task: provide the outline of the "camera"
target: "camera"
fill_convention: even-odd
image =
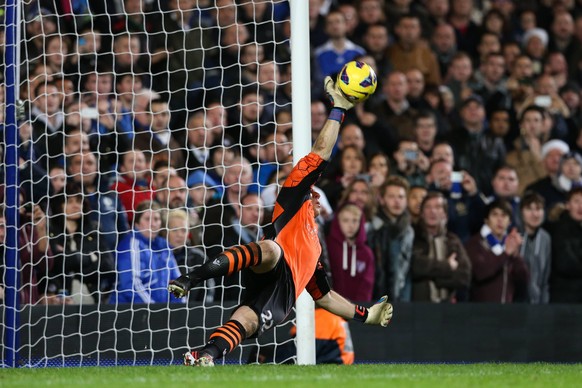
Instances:
[[[372,182],[371,181],[371,175],[367,174],[357,174],[355,177],[355,179],[360,180],[362,180],[368,183]]]
[[[414,161],[418,159],[418,151],[412,150],[404,150],[404,155],[405,159],[410,161]]]

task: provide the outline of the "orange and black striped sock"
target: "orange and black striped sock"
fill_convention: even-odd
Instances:
[[[245,245],[236,246],[226,250],[215,258],[208,261],[201,266],[194,269],[187,275],[195,282],[202,281],[208,279],[230,275],[243,269],[260,264],[262,259],[261,249],[258,244],[253,242]]]
[[[230,320],[219,328],[214,331],[210,336],[210,338],[207,344],[201,351],[202,353],[206,353],[212,356],[214,359],[218,359],[226,355],[239,345],[246,337],[246,331],[240,322],[234,320]]]

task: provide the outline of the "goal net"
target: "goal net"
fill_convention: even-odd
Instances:
[[[16,268],[2,264],[0,286],[6,284],[6,276],[17,274],[20,321],[16,331],[20,366],[180,363],[183,352],[203,345],[209,334],[226,320],[241,300],[245,276],[213,279],[197,286],[186,301],[168,297],[167,281],[203,263],[230,246],[260,240],[262,227],[269,219],[278,185],[291,165],[289,9],[285,0],[141,0],[89,1],[32,0],[21,3],[19,99],[24,100],[24,111],[18,122],[18,187],[19,201],[18,258]],[[260,340],[248,340],[227,358],[226,362],[291,362],[295,360],[290,320]],[[5,217],[5,163],[1,167],[0,217]],[[6,300],[5,310],[14,302]]]

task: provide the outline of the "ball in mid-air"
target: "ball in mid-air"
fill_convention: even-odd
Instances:
[[[340,90],[347,99],[354,103],[359,103],[364,101],[375,92],[377,85],[377,77],[373,69],[367,64],[361,61],[352,61],[347,63],[346,63],[338,75],[336,82]]]

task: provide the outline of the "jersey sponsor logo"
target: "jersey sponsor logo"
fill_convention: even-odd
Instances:
[[[273,318],[271,310],[266,310],[266,312],[261,313],[262,330],[265,331],[270,329],[273,325]]]
[[[306,223],[305,228],[308,234],[313,240],[318,239],[318,229],[316,225],[311,225],[310,223]]]
[[[218,258],[216,258],[213,262],[214,265],[220,265],[220,262]]]

